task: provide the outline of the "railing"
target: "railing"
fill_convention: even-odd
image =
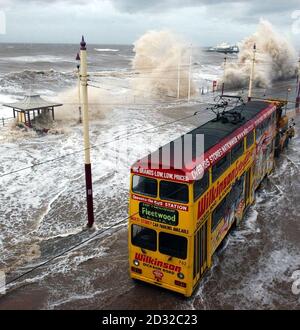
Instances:
[[[6,123],[7,125],[7,122],[12,120],[15,118],[13,117],[5,117],[7,118],[2,117],[1,119],[0,117],[0,124],[3,128],[5,125]]]

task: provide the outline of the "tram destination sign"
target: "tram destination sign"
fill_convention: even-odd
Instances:
[[[157,222],[173,226],[177,226],[178,224],[179,214],[177,210],[172,210],[160,207],[153,205],[143,203],[139,203],[139,213],[140,217]]]

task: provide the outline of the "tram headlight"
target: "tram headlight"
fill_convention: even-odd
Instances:
[[[184,274],[182,273],[178,273],[177,275],[179,279],[183,280],[184,278]]]
[[[138,267],[140,263],[139,262],[138,260],[135,260],[133,261],[134,265]]]

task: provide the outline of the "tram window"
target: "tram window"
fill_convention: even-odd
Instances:
[[[221,220],[224,216],[227,203],[227,198],[226,196],[223,200],[216,208],[213,212],[212,217],[212,232],[214,231]]]
[[[236,161],[239,157],[241,157],[244,151],[244,141],[242,141],[235,146],[233,148],[231,152],[231,159],[232,163]]]
[[[203,176],[200,180],[195,181],[194,186],[194,201],[196,201],[207,189],[209,185],[209,172],[205,172]]]
[[[260,137],[260,134],[258,128],[258,126],[255,130],[255,134],[256,140],[257,142]]]
[[[135,175],[134,177],[133,175],[133,181],[132,188],[133,192],[149,196],[153,197],[157,197],[157,181],[154,179],[149,178]]]
[[[257,126],[256,129],[256,140],[257,140],[262,136],[263,132],[263,124],[261,124]]]
[[[181,259],[186,259],[187,255],[187,239],[184,237],[176,235],[160,232],[159,237],[159,252],[169,256],[174,257]]]
[[[276,112],[273,112],[271,116],[271,120],[272,124],[274,124],[276,120]]]
[[[177,202],[182,203],[188,203],[189,200],[188,195],[189,197],[188,185],[179,183],[166,181],[161,181],[160,184],[160,198],[163,199]]]
[[[145,249],[153,251],[157,251],[157,238],[156,231],[145,227],[143,227],[136,225],[132,225],[132,244],[135,246]]]
[[[247,148],[248,148],[253,145],[254,139],[254,130],[248,134],[246,138],[246,144]]]
[[[230,153],[229,153],[226,155],[214,165],[212,169],[213,181],[214,181],[220,177],[226,169],[230,166],[231,160]]]
[[[243,187],[244,180],[244,176],[243,176],[238,180],[237,180],[235,184],[233,186],[228,198],[228,202],[230,206],[231,206],[237,202],[241,196],[243,192],[244,186]]]
[[[265,131],[269,128],[270,122],[270,118],[266,119],[262,122],[262,123],[258,125],[258,127],[260,131],[260,136],[264,134]]]
[[[258,125],[258,127],[256,127],[256,141],[260,138],[262,133],[261,134],[261,129]]]

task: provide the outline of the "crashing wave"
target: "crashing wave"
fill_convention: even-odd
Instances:
[[[73,86],[75,81],[77,80],[77,75],[73,72],[61,72],[52,69],[48,70],[25,70],[18,72],[13,72],[6,74],[0,78],[0,92],[5,93],[16,95],[24,95],[24,93],[33,91],[34,90],[49,90],[50,88],[56,91],[60,90],[67,87]]]

